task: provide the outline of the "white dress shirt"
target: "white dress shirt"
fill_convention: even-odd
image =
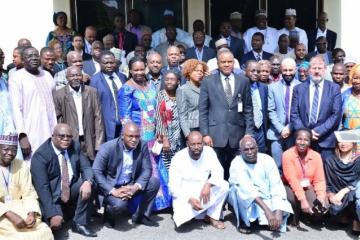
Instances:
[[[311,117],[311,116],[313,100],[316,87],[315,88],[315,84],[311,79],[310,83],[309,92],[309,108],[310,106],[309,115],[309,121]],[[318,87],[319,89],[319,94],[318,101],[316,121],[318,119],[322,96],[323,91],[324,87],[324,80],[321,80]]]
[[[224,89],[226,89],[226,83],[225,78],[227,77],[229,78],[229,82],[231,87],[232,94],[234,97],[235,85],[235,76],[232,74],[231,74],[228,76],[223,75],[220,71],[220,73],[221,81]]]
[[[70,160],[67,150],[64,151],[64,155],[67,165],[69,178],[69,182],[70,184],[73,177],[73,171]],[[62,175],[62,151],[55,147],[55,146],[52,141],[51,143],[56,155],[57,155],[59,163],[61,173]]]
[[[84,135],[83,124],[83,112],[82,101],[81,88],[76,92],[73,88],[69,86],[69,89],[72,96],[74,100],[77,114],[78,120],[79,136],[83,136]]]
[[[253,34],[257,32],[261,32],[264,36],[264,41],[263,50],[270,53],[274,53],[274,52],[278,45],[278,30],[274,28],[270,27],[266,27],[266,29],[260,29],[256,27],[251,27],[253,28],[250,28],[244,33],[243,38],[245,42],[245,52],[248,52],[252,50],[251,41]]]
[[[101,68],[99,63],[93,59],[92,60],[95,67],[95,73],[94,74],[98,73],[99,71],[100,73]]]

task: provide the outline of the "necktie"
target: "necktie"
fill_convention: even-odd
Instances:
[[[285,101],[285,111],[286,117],[285,124],[286,126],[289,122],[289,117],[290,101],[290,84],[286,83]]]
[[[260,61],[261,59],[261,58],[260,54],[257,54],[256,57],[256,61]]]
[[[261,111],[260,104],[262,104],[258,102],[258,98],[257,95],[258,91],[256,91],[257,87],[256,84],[253,88],[252,86],[252,97],[253,107],[254,121],[256,128],[260,128],[263,122],[263,115]]]
[[[62,168],[61,181],[62,186],[61,193],[61,198],[62,202],[67,203],[70,197],[69,176],[68,167],[67,162],[65,158],[64,152],[61,152],[61,170]]]
[[[313,99],[311,110],[310,121],[310,126],[314,126],[316,124],[317,118],[318,105],[319,97],[319,85],[317,82],[315,85],[315,90],[314,94]]]
[[[115,116],[117,122],[119,119],[118,106],[117,97],[118,89],[116,84],[114,80],[114,78],[111,74],[111,76],[109,76],[110,81],[111,79],[112,88],[114,95],[115,111]]]
[[[226,99],[229,106],[231,105],[232,101],[232,91],[230,83],[230,80],[227,76],[225,79],[225,89],[224,89],[225,91]]]

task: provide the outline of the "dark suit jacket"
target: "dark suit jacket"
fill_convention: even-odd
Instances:
[[[86,154],[89,159],[94,160],[95,158],[95,151],[99,150],[100,146],[104,141],[105,135],[103,120],[100,103],[96,89],[89,86],[84,85],[81,90],[82,102],[83,129],[84,135]],[[58,123],[67,123],[72,127],[74,139],[79,139],[79,125],[77,112],[75,102],[71,92],[69,84],[66,85],[66,86],[58,90],[53,94],[54,102]]]
[[[238,149],[240,139],[246,134],[252,134],[254,129],[253,112],[252,100],[251,96],[249,80],[244,76],[234,74],[235,78],[235,86],[232,104],[231,104],[230,108],[227,102],[223,86],[221,81],[220,74],[214,74],[206,77],[201,83],[199,103],[199,124],[201,133],[205,136],[211,136],[215,147],[225,147],[229,143],[232,148]],[[242,112],[238,112],[238,103],[241,99],[243,107]]]
[[[322,94],[317,122],[315,126],[309,126],[309,120],[311,103],[309,103],[309,95],[310,81],[305,82],[296,86],[293,91],[290,115],[290,120],[295,130],[306,127],[311,129],[320,134],[318,142],[319,146],[323,148],[335,148],[335,138],[334,131],[338,128],[341,118],[341,94],[339,85],[324,79],[324,88]]]
[[[138,41],[137,40],[137,36],[134,34],[126,30],[124,30],[124,42],[123,49],[125,50],[126,54],[126,55],[131,52],[134,51]],[[114,36],[115,46],[117,49],[119,46],[119,38],[118,33],[114,31],[112,34]]]
[[[121,138],[117,138],[103,144],[98,152],[93,165],[93,169],[96,183],[97,183],[102,195],[107,196],[112,189],[116,186],[117,177],[118,177],[122,169],[123,161],[123,142]],[[146,143],[140,141],[137,147],[133,151],[133,168],[132,173],[131,184],[138,183],[142,186],[143,190],[145,188],[151,176],[152,172],[152,167],[150,161],[149,155],[149,151]]]
[[[206,46],[204,46],[203,48],[203,52],[202,59],[200,59],[206,63],[209,60],[215,57],[216,57],[216,51],[213,49]],[[189,59],[197,59],[197,56],[195,50],[196,49],[195,47],[191,47],[186,50],[186,55],[185,53],[186,60]]]
[[[94,66],[93,59],[90,59],[83,62],[83,71],[91,77],[92,76],[93,76],[96,71],[95,64]]]
[[[243,39],[239,39],[232,36],[230,36],[231,38],[230,42],[230,46],[229,48],[233,54],[235,58],[237,58],[239,62],[244,54],[245,43]],[[218,39],[213,39],[209,44],[211,48],[215,49],[215,43],[220,37],[216,38]]]
[[[313,51],[309,53],[306,57],[307,60],[310,61],[312,57],[316,56],[317,54],[318,56],[318,52],[317,51]],[[329,62],[328,64],[332,64],[333,62],[332,53],[329,51],[327,51],[327,55]]]
[[[244,55],[241,59],[240,64],[241,68],[244,69],[245,67],[246,62],[250,60],[256,60],[256,58],[254,54],[253,55],[253,51],[250,51]],[[265,51],[263,51],[262,56],[262,60],[268,60],[274,55]]]
[[[45,219],[48,219],[56,215],[63,215],[60,207],[61,189],[61,172],[58,158],[51,144],[51,138],[50,138],[41,145],[33,155],[30,169],[32,177],[32,181],[39,198],[42,214]],[[93,173],[88,159],[82,154],[79,142],[72,141],[71,144],[67,150],[70,160],[73,172],[73,177],[70,184],[77,182],[79,178],[93,182]]]
[[[101,106],[105,129],[105,136],[106,142],[115,138],[115,134],[116,124],[121,124],[116,122],[115,115],[116,110],[114,99],[112,94],[112,90],[107,83],[105,78],[101,71],[93,76],[90,81],[90,86],[94,87],[97,91],[100,99]],[[126,82],[126,76],[119,72],[116,73],[123,84]],[[117,100],[117,96],[116,97]]]
[[[263,124],[265,136],[266,136],[266,133],[268,125],[268,115],[267,111],[268,107],[268,86],[265,84],[261,82],[256,82],[256,83],[258,87],[261,100],[261,104],[263,117]]]
[[[337,33],[328,29],[327,30],[326,38],[327,40],[327,49],[328,51],[332,51],[335,48],[336,44],[337,37]],[[310,52],[314,51],[315,47],[316,38],[317,34],[318,28],[314,29],[312,29],[308,31],[307,30],[308,42],[308,52]]]

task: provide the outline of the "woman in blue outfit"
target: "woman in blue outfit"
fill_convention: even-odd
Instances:
[[[129,121],[131,121],[138,125],[141,131],[141,140],[148,143],[150,158],[153,170],[153,176],[158,177],[161,185],[154,204],[154,210],[161,210],[170,207],[171,203],[171,197],[169,193],[167,184],[168,182],[168,173],[163,161],[160,157],[156,158],[151,151],[156,139],[156,119],[155,121],[156,101],[157,95],[155,87],[147,81],[145,73],[145,63],[142,58],[134,57],[129,61],[129,79],[121,88],[118,93],[119,113],[120,121],[124,124]]]

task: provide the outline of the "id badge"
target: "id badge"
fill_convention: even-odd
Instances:
[[[148,111],[153,111],[154,110],[154,106],[151,104],[147,106]]]
[[[300,181],[300,185],[304,188],[311,186],[310,185],[310,180],[306,178],[305,178]]]
[[[242,102],[238,102],[238,112],[243,112],[243,103]]]
[[[12,197],[10,195],[6,195],[4,199],[5,203],[10,203],[12,201]]]

